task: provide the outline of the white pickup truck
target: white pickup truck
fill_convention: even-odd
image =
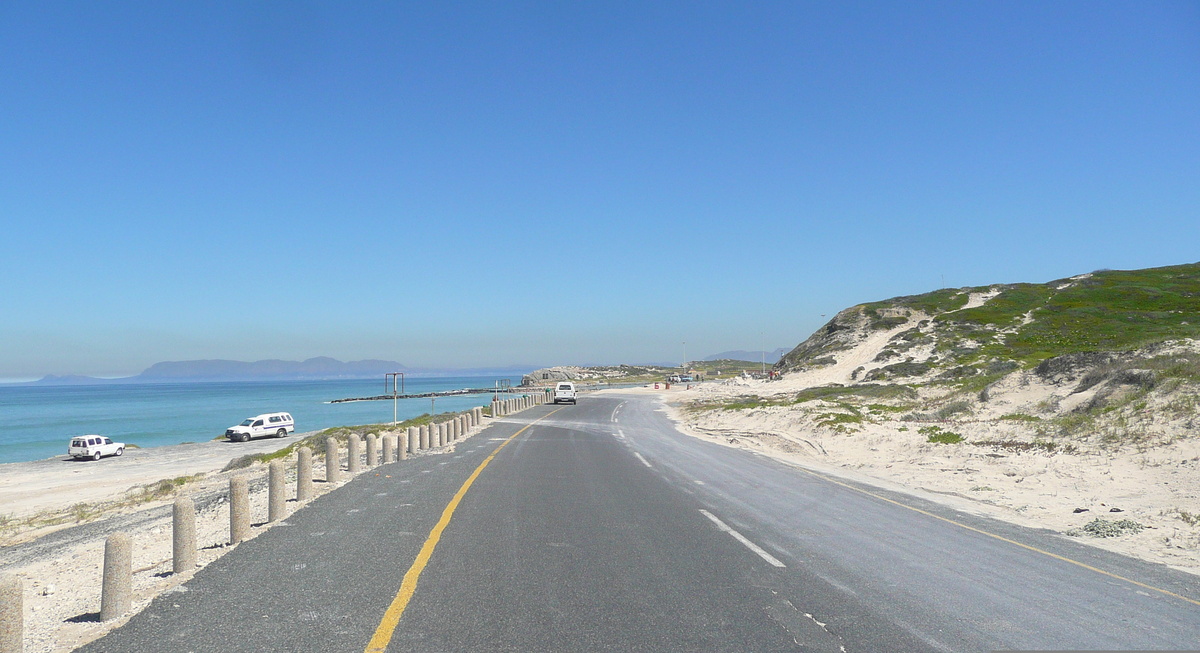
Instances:
[[[573,383],[569,382],[560,382],[555,386],[554,395],[554,404],[564,403],[577,404],[577,392]]]
[[[295,431],[295,424],[291,414],[279,412],[259,415],[254,417],[248,418],[238,425],[230,427],[226,430],[225,435],[231,442],[246,442],[255,437],[267,436],[282,437]]]
[[[73,437],[68,445],[68,454],[77,459],[87,459],[98,460],[103,456],[122,456],[125,447],[125,443],[115,442],[109,438],[93,434]]]

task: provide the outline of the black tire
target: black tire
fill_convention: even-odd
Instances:
[[[247,434],[243,434],[242,438],[242,442],[249,442],[252,438],[252,437],[248,432]]]
[[[115,456],[119,456],[123,455],[124,447],[120,448],[115,452]]]
[[[99,461],[101,458],[101,453],[98,451],[93,454],[92,459],[95,461]]]
[[[282,428],[276,432],[276,437],[279,438],[286,437],[287,433],[286,429]]]

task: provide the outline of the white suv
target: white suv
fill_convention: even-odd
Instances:
[[[109,438],[93,434],[88,435],[72,437],[68,448],[68,454],[77,459],[89,459],[98,460],[103,456],[122,456],[125,447],[125,443],[115,442]]]
[[[556,386],[554,392],[554,403],[568,403],[577,404],[576,390],[574,384],[570,382],[559,382]]]
[[[269,436],[282,437],[294,432],[295,426],[291,414],[279,412],[260,415],[246,419],[241,424],[228,428],[225,434],[231,442],[245,442],[256,436]]]

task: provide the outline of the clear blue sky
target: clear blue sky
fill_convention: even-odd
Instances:
[[[795,346],[836,311],[857,303],[952,286],[1055,279],[1101,268],[1138,268],[1198,261],[1200,251],[1200,4],[1193,2],[1087,2],[456,3],[158,2],[6,2],[0,12],[0,379],[60,374],[125,375],[164,359],[389,358],[408,365],[445,367],[670,361],[727,350]]]

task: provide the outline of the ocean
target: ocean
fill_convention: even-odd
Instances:
[[[173,383],[65,386],[0,385],[0,463],[37,460],[65,454],[70,436],[95,433],[144,448],[210,440],[224,433],[225,429],[257,414],[280,411],[290,412],[296,420],[297,433],[348,425],[391,423],[394,414],[392,400],[339,403],[330,400],[386,394],[382,378],[375,380]],[[410,394],[470,388],[493,388],[501,377],[433,377],[406,379],[404,390]],[[436,413],[458,411],[491,403],[491,393],[436,398],[434,405]],[[399,400],[397,408],[400,421],[431,411],[430,398]],[[521,380],[507,379],[514,387]]]

